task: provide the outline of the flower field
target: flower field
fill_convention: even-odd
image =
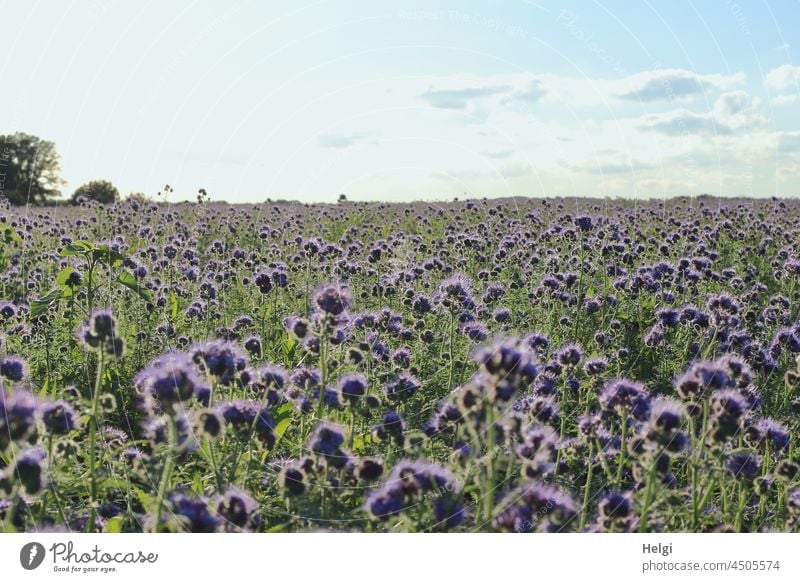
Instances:
[[[800,457],[796,446],[800,425],[800,304],[800,203],[793,200],[742,200],[703,198],[660,201],[518,200],[399,204],[341,202],[335,205],[271,203],[260,205],[119,203],[68,208],[0,208],[0,530],[115,532],[365,531],[370,532],[615,532],[800,531]]]

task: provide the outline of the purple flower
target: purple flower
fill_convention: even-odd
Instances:
[[[0,383],[0,452],[4,452],[11,442],[19,443],[25,440],[35,432],[39,404],[35,397],[27,391],[19,390],[8,394]]]
[[[189,351],[193,361],[200,366],[210,375],[226,386],[232,383],[238,373],[244,370],[247,364],[247,360],[245,356],[236,345],[230,342],[219,340],[194,345]]]
[[[419,383],[414,377],[406,373],[404,373],[385,385],[385,391],[386,395],[389,400],[408,400],[414,396],[420,387]]]
[[[734,453],[726,459],[724,464],[725,470],[737,479],[750,481],[760,474],[762,464],[761,460],[758,456],[751,453]]]
[[[621,415],[626,414],[639,418],[643,417],[649,412],[650,404],[650,396],[643,384],[626,378],[622,378],[607,382],[599,395],[598,399],[601,406],[608,411],[614,411]]]
[[[35,495],[43,490],[47,485],[47,473],[45,467],[46,452],[38,446],[37,448],[27,449],[16,457],[16,462],[14,468],[14,473],[17,477],[25,490],[28,495]]]
[[[250,529],[253,525],[253,519],[258,506],[256,502],[246,493],[236,488],[230,487],[225,492],[223,496],[217,501],[216,508],[216,512],[223,521],[226,529],[231,529],[234,531],[242,531],[246,529]]]
[[[190,533],[211,533],[217,531],[222,524],[220,517],[211,507],[207,498],[182,492],[172,492],[168,498],[168,504],[177,528]]]
[[[366,394],[367,384],[366,378],[360,374],[351,374],[340,377],[339,384],[339,390],[343,398],[350,402],[354,402]]]
[[[0,375],[13,382],[18,382],[24,379],[28,374],[28,369],[27,362],[18,356],[12,355],[0,360]]]
[[[45,402],[41,407],[41,418],[46,428],[51,434],[58,435],[62,435],[67,434],[76,428],[78,423],[78,419],[74,410],[70,404],[63,400],[55,400],[57,401]]]
[[[149,396],[155,400],[163,410],[170,412],[174,411],[176,406],[185,403],[194,396],[198,395],[205,386],[204,382],[200,379],[196,367],[186,354],[179,352],[169,352],[152,360],[148,366],[138,373],[134,380],[135,385],[140,392]]]
[[[247,438],[254,434],[269,450],[273,447],[276,441],[274,433],[275,424],[267,406],[263,406],[252,400],[237,400],[222,403],[218,405],[217,410],[224,420],[227,426],[236,430],[240,436]]]
[[[499,531],[524,533],[537,531],[544,532],[564,531],[577,513],[577,506],[573,499],[562,491],[554,486],[537,483],[530,483],[509,491],[499,505],[492,523],[493,528]]]
[[[329,460],[341,455],[340,447],[345,441],[344,429],[341,426],[325,422],[321,422],[316,428],[309,443],[309,449],[315,453]]]
[[[340,315],[348,309],[352,301],[352,297],[348,288],[344,286],[335,284],[327,284],[319,288],[314,294],[313,299],[314,303],[319,309],[327,314],[335,316]]]

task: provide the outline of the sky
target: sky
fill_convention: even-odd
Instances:
[[[172,200],[191,199],[203,187],[213,199],[247,203],[279,198],[331,202],[342,192],[350,199],[388,201],[515,196],[661,197],[678,195],[793,196],[800,192],[800,15],[800,1],[654,1],[400,0],[279,0],[243,1],[0,0],[0,133],[23,131],[54,141],[61,156],[66,195],[90,179],[109,179],[124,193],[154,194],[170,183]]]

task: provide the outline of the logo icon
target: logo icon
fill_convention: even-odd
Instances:
[[[27,570],[33,570],[41,565],[45,557],[45,549],[43,545],[37,542],[30,542],[23,546],[20,552],[20,562],[23,568]]]

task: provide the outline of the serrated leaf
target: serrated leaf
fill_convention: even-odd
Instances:
[[[170,302],[172,318],[176,320],[179,308],[177,295],[173,291],[170,294]]]
[[[56,284],[63,289],[67,289],[70,287],[66,284],[71,274],[75,272],[74,268],[70,266],[67,266],[59,272],[59,273],[56,277]]]
[[[2,242],[8,244],[13,242],[16,243],[21,243],[22,241],[21,237],[17,234],[16,230],[8,226],[3,229]]]
[[[275,425],[274,432],[276,444],[279,442],[294,419],[290,416],[280,421]]]
[[[289,337],[284,345],[284,350],[286,357],[290,359],[292,358],[297,347],[299,343],[298,341],[291,337]]]
[[[289,402],[283,404],[279,407],[278,407],[273,416],[276,422],[279,422],[286,418],[288,418],[292,416],[295,407],[293,403]]]
[[[113,249],[106,245],[98,245],[91,250],[91,254],[94,259],[105,263],[110,266],[121,266],[125,258],[120,252]]]
[[[203,495],[204,491],[202,479],[200,472],[196,472],[194,475],[191,486],[192,490],[198,495]]]
[[[30,307],[30,314],[33,318],[38,317],[44,313],[52,304],[64,297],[64,292],[60,289],[56,289],[39,298],[32,301]]]
[[[119,273],[116,282],[125,286],[135,292],[142,299],[149,302],[153,302],[154,298],[152,292],[141,284],[132,274],[126,271],[124,271]]]
[[[61,252],[61,256],[80,256],[84,255],[89,252],[93,248],[92,244],[86,241],[75,241],[65,245]]]
[[[353,452],[357,452],[363,450],[365,447],[365,441],[363,437],[356,437],[353,439],[352,450]]]

